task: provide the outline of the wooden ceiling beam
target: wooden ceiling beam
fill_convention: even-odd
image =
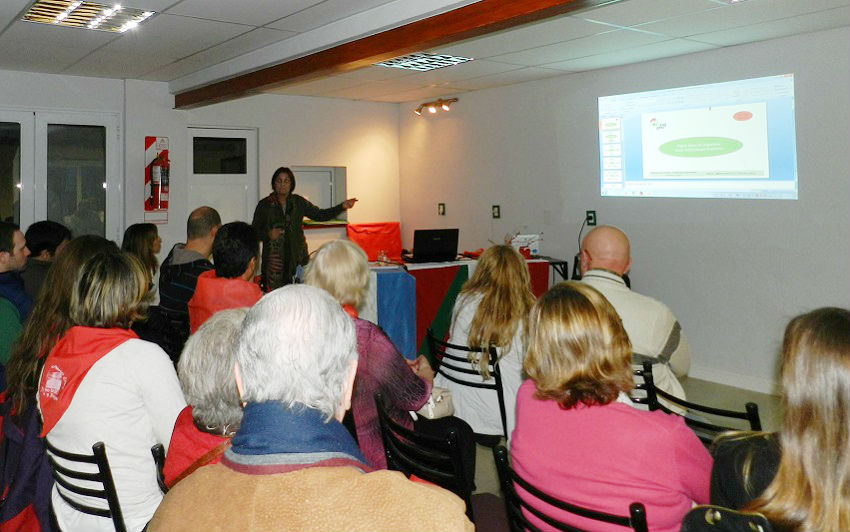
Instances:
[[[481,0],[475,3],[450,11],[295,59],[201,87],[175,94],[175,109],[188,109],[240,98],[291,83],[305,81],[334,73],[352,70],[395,57],[478,36],[570,12],[579,9],[610,3],[617,0]]]

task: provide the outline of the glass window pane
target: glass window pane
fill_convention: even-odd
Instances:
[[[105,236],[106,196],[106,127],[100,126],[49,124],[47,146],[47,207],[48,219],[61,223],[70,228],[74,236],[89,234]]]
[[[0,122],[0,220],[20,223],[20,174],[21,140],[21,124],[13,122]]]
[[[244,174],[247,170],[247,143],[246,138],[193,137],[193,174]]]

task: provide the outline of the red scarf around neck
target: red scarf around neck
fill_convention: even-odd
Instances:
[[[343,310],[353,319],[358,317],[358,313],[356,309],[351,305],[347,304],[343,304],[345,305],[342,305]]]
[[[138,337],[132,330],[117,328],[99,328],[74,326],[59,340],[47,356],[41,376],[38,391],[38,398],[43,420],[41,436],[46,436],[59,420],[67,409],[77,389],[91,367],[104,356],[126,341]]]

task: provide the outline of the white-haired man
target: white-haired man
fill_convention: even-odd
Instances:
[[[653,362],[653,377],[658,388],[684,399],[685,393],[678,379],[687,375],[691,359],[688,343],[679,323],[669,308],[663,303],[650,297],[632,291],[626,285],[622,276],[629,271],[631,264],[629,239],[622,230],[612,226],[599,226],[588,233],[582,241],[580,263],[583,282],[597,289],[608,299],[621,318],[632,345],[633,353],[633,363],[639,364],[646,360]]]
[[[202,467],[173,487],[161,504],[148,529],[155,532],[175,530],[474,530],[466,515],[463,501],[439,487],[411,482],[398,472],[371,470],[341,421],[350,404],[357,363],[356,337],[352,321],[335,300],[319,288],[303,285],[288,285],[265,296],[247,313],[237,347],[237,380],[245,406],[241,426],[219,464]]]

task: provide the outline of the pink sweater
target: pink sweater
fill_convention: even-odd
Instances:
[[[517,399],[517,424],[510,443],[513,466],[519,474],[543,491],[567,502],[618,515],[627,515],[630,502],[642,502],[646,508],[649,529],[655,532],[674,532],[680,529],[682,518],[694,502],[704,504],[709,502],[709,485],[712,459],[702,444],[678,416],[637,410],[625,404],[616,402],[601,406],[579,406],[563,411],[555,401],[534,399],[535,385],[530,379],[520,386]],[[591,531],[623,531],[622,527],[592,521],[563,512],[551,512],[554,516],[574,526]],[[532,517],[532,521],[544,530],[553,529]]]

